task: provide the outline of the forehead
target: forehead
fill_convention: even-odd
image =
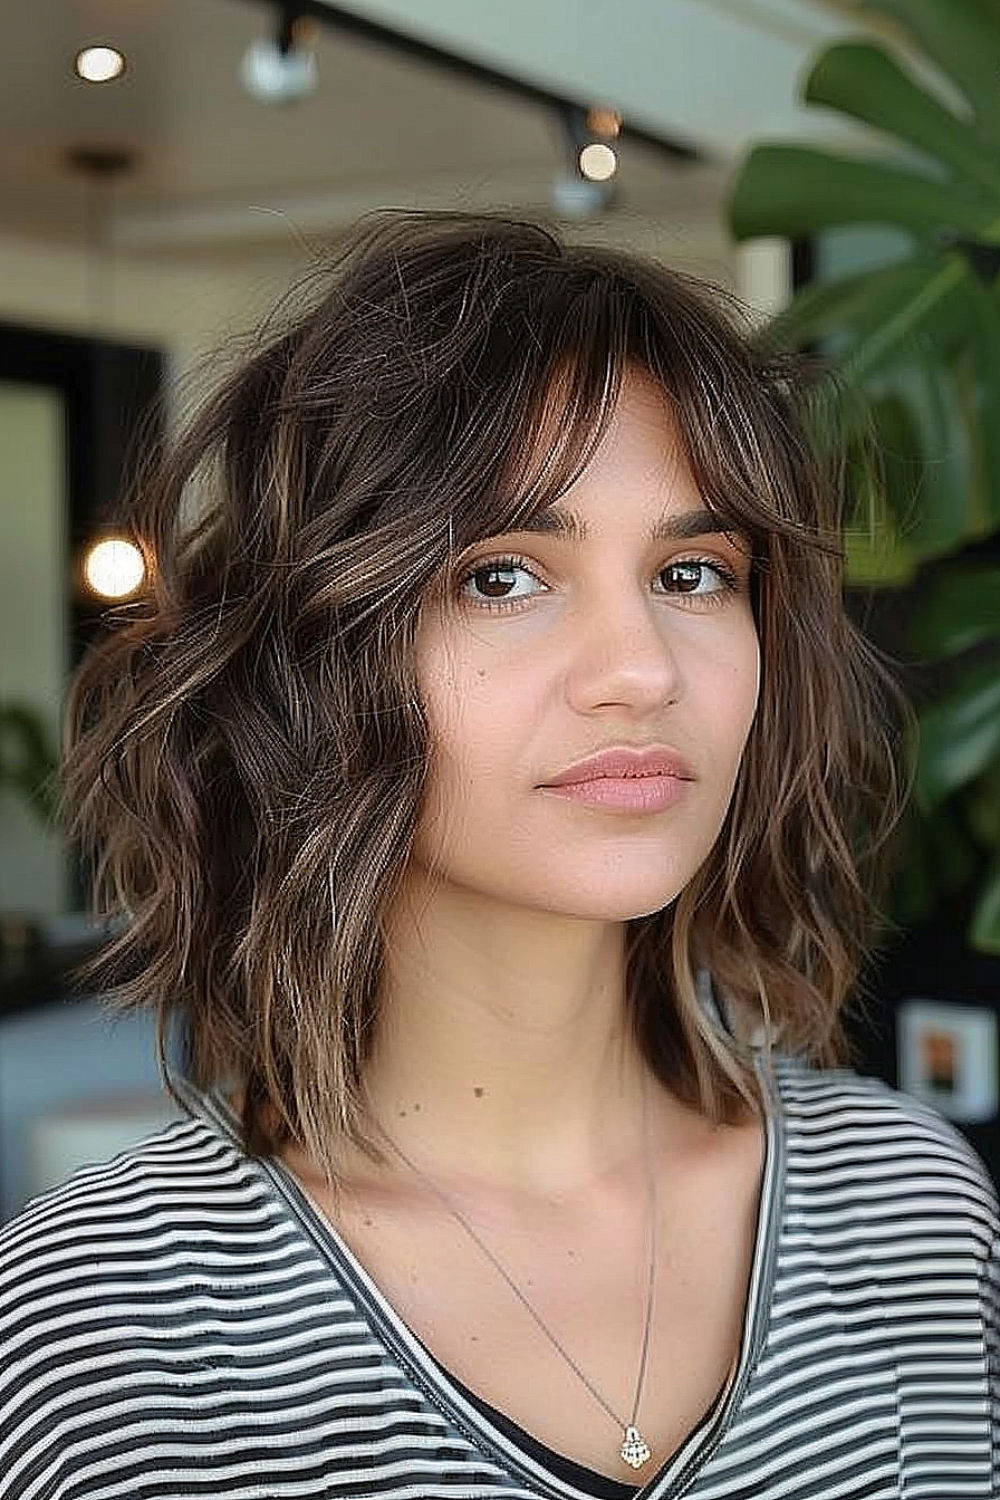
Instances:
[[[723,530],[716,518],[701,499],[687,460],[684,441],[671,399],[648,372],[631,365],[625,369],[614,406],[608,410],[607,428],[591,451],[585,466],[563,493],[517,524],[517,531],[579,544],[590,539],[592,529],[579,503],[585,491],[594,495],[601,513],[621,508],[632,497],[638,497],[637,485],[656,498],[657,508],[665,508],[649,529],[652,542],[681,540]],[[547,402],[545,430],[537,445],[543,462],[547,446],[558,443],[560,418],[565,420],[565,408],[557,388]],[[627,495],[621,490],[621,483],[627,484]]]

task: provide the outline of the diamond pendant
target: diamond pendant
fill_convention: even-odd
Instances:
[[[634,1469],[641,1467],[651,1456],[651,1452],[635,1426],[627,1426],[620,1451],[620,1455],[624,1462]]]

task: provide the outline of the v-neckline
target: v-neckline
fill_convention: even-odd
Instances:
[[[469,1401],[394,1308],[344,1238],[288,1167],[276,1157],[247,1158],[267,1174],[279,1199],[341,1281],[349,1287],[364,1314],[422,1394],[480,1451],[486,1453],[508,1476],[528,1483],[553,1500],[592,1500],[594,1496],[553,1474],[491,1422],[484,1412]],[[779,1060],[775,1060],[773,1086],[759,1049],[754,1050],[754,1061],[765,1101],[765,1149],[750,1276],[738,1355],[723,1396],[654,1475],[634,1492],[634,1500],[668,1500],[677,1487],[710,1458],[732,1421],[767,1334],[774,1279],[778,1230],[784,1197],[786,1138]],[[226,1097],[218,1093],[206,1096],[227,1134],[239,1144],[238,1120]]]

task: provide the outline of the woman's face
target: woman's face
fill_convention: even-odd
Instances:
[[[609,430],[587,469],[562,496],[556,509],[574,512],[586,532],[585,540],[519,531],[476,544],[461,557],[450,586],[458,608],[452,616],[428,603],[422,613],[416,641],[418,683],[432,738],[430,777],[414,844],[413,861],[466,890],[512,905],[589,918],[623,921],[660,910],[673,900],[706,860],[724,821],[756,707],[759,682],[759,650],[749,591],[749,548],[689,517],[705,508],[681,448],[669,406],[648,375],[630,370]],[[563,769],[597,752],[622,745],[667,747],[686,761],[692,779],[673,784],[678,794],[665,807],[644,812],[591,804],[545,789]],[[653,541],[650,533],[663,522],[687,533]]]

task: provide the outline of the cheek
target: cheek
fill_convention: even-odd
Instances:
[[[428,775],[414,839],[413,856],[418,864],[440,870],[461,867],[470,836],[475,844],[479,827],[507,814],[498,802],[509,782],[511,772],[504,760],[505,748],[504,725],[510,721],[509,704],[484,669],[464,666],[462,670],[444,654],[426,652],[418,662],[417,679],[430,739]]]
[[[509,699],[483,666],[455,660],[439,641],[417,653],[416,663],[418,687],[427,722],[431,747],[430,760],[431,805],[441,814],[451,803],[469,799],[476,794],[476,788],[503,785],[497,778],[503,761],[503,727],[509,720]]]
[[[737,767],[741,758],[752,728],[759,700],[761,679],[761,659],[757,634],[753,633],[739,643],[739,649],[734,653],[728,672],[722,675],[720,683],[720,709],[728,726],[733,759]]]
[[[515,710],[523,705],[527,683],[525,674],[504,661],[496,650],[476,649],[476,643],[460,640],[459,647],[441,623],[435,620],[418,632],[413,653],[416,679],[432,742],[441,748],[442,770],[454,777],[463,766],[466,774],[489,777],[493,766],[501,763],[505,727],[512,723]]]

